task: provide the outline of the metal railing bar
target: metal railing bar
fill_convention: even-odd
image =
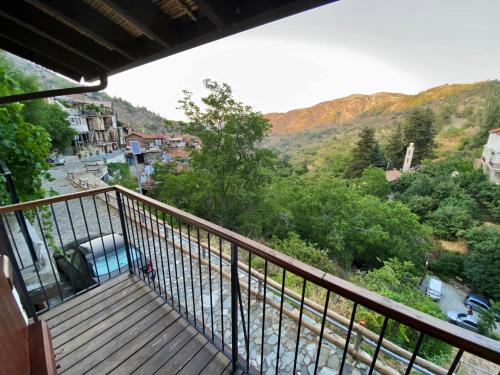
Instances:
[[[202,257],[201,252],[200,237],[200,233],[199,228],[195,228],[197,229],[197,233],[198,255],[198,264],[199,280],[200,296],[201,302],[201,306],[202,324],[203,332],[205,335],[205,315],[204,310],[203,289],[202,274],[201,261]]]
[[[119,260],[118,251],[114,234],[114,230],[109,206],[108,193],[104,193],[105,200],[108,217],[110,226],[110,230],[112,235],[113,244],[115,252],[116,259],[118,267],[119,273],[121,273],[121,269]],[[128,259],[129,254],[129,250],[126,246],[127,257],[127,261]],[[126,239],[126,237],[124,234],[124,239]]]
[[[151,241],[153,246],[153,250],[154,260],[156,267],[157,273],[158,274],[154,276],[160,277],[158,263],[155,240],[155,237],[152,235]],[[148,234],[147,219],[147,215],[143,204],[143,209],[144,213],[146,230],[146,236],[148,240],[148,247],[149,249],[149,244],[150,242]],[[154,233],[153,222],[151,214],[151,210],[146,210],[149,211],[149,219],[151,227],[151,232]],[[158,287],[159,293],[161,296],[161,283],[159,279],[158,281]],[[153,262],[153,256],[150,261]],[[154,283],[154,278],[153,281]]]
[[[124,211],[128,210],[128,215],[123,215],[125,224],[128,231],[128,236],[129,240],[132,239],[134,250],[135,252],[139,249],[136,244],[135,233],[134,235],[132,220],[130,210],[130,206],[128,197],[124,197],[123,195],[120,195],[120,199],[122,200],[122,206],[124,210]],[[131,259],[133,263],[134,267],[137,271],[139,278],[141,278],[140,271],[141,267],[139,266],[139,262],[142,262],[142,259],[137,259],[133,260],[133,256]],[[127,200],[127,204],[125,206],[125,199]],[[140,256],[137,258],[141,258]]]
[[[382,342],[387,326],[389,319],[388,317],[385,317],[382,325],[379,339],[377,343],[377,348],[376,346],[375,352],[372,357],[372,362],[369,370],[368,375],[372,374],[375,367],[375,364],[377,360],[380,349]]]
[[[415,346],[412,356],[408,364],[407,368],[405,372],[405,375],[410,375],[411,370],[419,351],[425,335],[424,333],[420,333]]]
[[[189,308],[187,298],[187,294],[186,279],[185,275],[184,256],[184,251],[182,245],[183,240],[179,241],[180,245],[180,256],[182,272],[183,289],[184,293],[184,298],[186,314],[186,317],[189,321]],[[179,218],[178,223],[178,227],[179,233],[181,233],[181,222]],[[182,240],[182,234],[180,234],[180,237]]]
[[[147,284],[151,286],[151,279],[144,274],[144,270],[146,266],[147,261],[146,256],[146,250],[144,242],[144,238],[142,229],[139,231],[138,226],[138,221],[136,217],[136,211],[139,216],[139,210],[135,208],[134,203],[137,203],[137,208],[139,203],[132,200],[132,206],[134,218],[134,224],[135,228],[138,247],[137,248],[142,255],[139,256],[141,265],[141,269],[139,273],[143,279],[147,280]],[[140,232],[140,239],[139,236],[139,232]],[[142,242],[142,247],[141,245]],[[144,260],[143,258],[144,255]]]
[[[324,331],[327,315],[328,307],[330,296],[330,291],[328,290],[326,295],[325,304],[323,315],[320,332],[318,344],[317,354],[316,357],[314,371],[314,375],[316,375],[318,370],[318,366],[320,357],[322,343]]]
[[[302,293],[300,309],[298,325],[295,349],[293,367],[293,373],[297,372],[296,371],[297,363],[297,358],[299,345],[301,329],[304,304],[304,300],[307,280],[304,278],[303,280]]]
[[[80,206],[82,211],[82,215],[84,222],[85,227],[87,234],[90,249],[95,269],[96,276],[98,280],[98,284],[100,285],[100,278],[99,273],[97,269],[97,265],[94,252],[90,234],[87,221],[83,204],[82,199],[83,198],[79,197]],[[66,206],[70,220],[74,238],[75,238],[75,243],[77,243],[76,235],[74,231],[74,227],[72,221],[71,215],[69,209],[69,207],[66,200]]]
[[[171,273],[170,258],[169,254],[168,239],[168,235],[165,222],[166,224],[165,213],[163,212],[162,211],[163,231],[164,229],[165,239],[164,239],[166,250],[167,265],[168,271],[169,283],[171,298],[172,303],[173,303],[174,297],[172,280]]]
[[[99,234],[101,241],[103,249],[103,253],[107,270],[108,272],[108,277],[111,277],[111,274],[107,257],[107,254],[104,242],[102,230],[100,222],[99,215],[96,202],[95,195],[92,195],[93,204],[95,212],[95,215],[98,226]],[[97,275],[98,273],[97,264],[95,264],[96,272]]]
[[[214,320],[213,303],[213,299],[212,295],[213,291],[212,286],[212,274],[211,269],[212,271],[211,258],[211,252],[210,245],[211,247],[210,233],[208,233],[208,261],[209,267],[208,265],[209,277],[209,284],[210,306],[210,317],[211,323],[212,341],[214,341]]]
[[[248,340],[246,344],[246,370],[248,374],[250,367],[250,339],[249,341],[250,333],[250,319],[251,303],[250,299],[251,293],[250,294],[251,282],[251,274],[249,271],[248,275],[247,298],[247,319],[248,323],[247,330],[247,334]],[[251,266],[252,256],[251,252],[248,252],[248,262],[249,270],[251,270]],[[209,252],[209,257],[210,259],[211,255]]]
[[[459,363],[464,352],[464,350],[463,349],[459,349],[448,371],[448,375],[452,375]]]
[[[264,285],[263,296],[264,294],[263,302],[262,321],[261,340],[260,373],[262,373],[263,367],[264,354],[265,332],[265,326],[266,320],[265,316],[266,310],[266,303],[267,283],[268,263],[267,259],[265,259],[264,268]],[[295,373],[295,368],[293,372]],[[222,272],[221,275],[222,277]]]
[[[221,327],[222,349],[222,351],[225,351],[225,339],[224,324],[223,305],[224,301],[223,300],[223,292],[224,288],[223,284],[223,280],[222,269],[223,271],[222,262],[222,238],[219,237],[219,252],[221,256],[220,258],[219,267],[220,273],[219,271],[220,277],[220,307]],[[182,239],[180,242],[182,243]]]
[[[144,220],[144,226],[146,227],[145,236],[144,236],[144,232],[141,227],[141,237],[143,245],[144,251],[145,253],[146,251],[146,247],[144,244],[144,237],[147,237],[146,238],[147,249],[149,256],[149,260],[153,265],[153,257],[151,251],[149,236],[148,232],[149,232],[147,225],[146,214],[145,209],[145,205],[146,204],[142,203],[142,213]],[[139,222],[142,224],[141,214],[140,209],[139,202],[137,202],[137,207],[139,219]],[[156,282],[154,277],[152,280],[153,286],[153,290],[157,289],[156,288]],[[147,268],[144,276],[148,278],[148,281],[150,278],[148,273],[147,272]],[[146,269],[148,264],[146,261]]]
[[[339,375],[342,375],[342,373],[345,363],[346,357],[348,352],[351,335],[354,322],[357,308],[357,303],[355,302],[352,309],[350,323],[345,342],[345,345],[343,353],[339,370]]]
[[[190,271],[191,291],[192,297],[193,313],[195,325],[196,325],[197,319],[196,309],[195,298],[194,286],[193,269],[192,258],[193,260],[191,242],[190,226],[189,223],[187,227],[188,239],[189,259],[190,267]]]
[[[64,299],[59,281],[58,281],[54,268],[49,250],[48,241],[47,243],[46,235],[41,222],[37,208],[34,208],[35,215],[42,237],[44,245],[47,255],[47,260],[50,265],[51,270],[55,280],[59,295],[61,299],[61,301],[64,301]],[[50,303],[48,299],[47,302],[50,307]]]
[[[168,300],[167,290],[165,273],[162,247],[161,243],[162,243],[161,237],[158,242],[160,257],[160,262],[162,267],[163,284],[164,290],[165,300]],[[160,233],[160,230],[158,218],[158,213],[156,209],[155,210],[156,225],[158,233]],[[167,257],[168,255],[168,248],[167,250]]]
[[[176,248],[175,243],[175,238],[173,230],[173,217],[174,216],[170,215],[170,225],[172,240],[173,245],[172,248],[174,260],[174,267],[176,284],[177,294],[177,301],[179,310],[182,313],[180,302],[180,294],[179,281],[177,265],[176,253],[175,248]]]
[[[286,280],[286,269],[282,269],[282,282],[281,295],[280,302],[279,317],[278,338],[277,346],[276,365],[276,375],[278,374],[279,368],[280,347],[281,341],[282,319],[283,315],[284,297],[284,291]]]

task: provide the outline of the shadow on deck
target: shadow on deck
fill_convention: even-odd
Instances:
[[[41,319],[46,320],[51,331],[59,374],[129,374],[133,373],[146,374],[158,373],[177,374],[230,374],[230,361],[180,315],[155,294],[143,281],[136,277],[123,274],[41,315]]]

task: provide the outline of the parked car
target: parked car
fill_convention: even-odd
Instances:
[[[474,315],[469,315],[466,313],[460,313],[453,311],[449,311],[447,315],[448,321],[456,325],[469,330],[476,332],[478,331],[477,327],[478,323],[478,318]]]
[[[475,294],[469,294],[471,295],[467,295],[464,301],[464,305],[468,308],[470,308],[475,311],[479,313],[483,312],[488,311],[492,308],[491,304],[488,299],[482,296]],[[497,321],[500,321],[500,311],[495,311],[495,316]]]
[[[442,282],[439,280],[433,278],[429,280],[429,283],[426,290],[426,294],[435,301],[439,301],[441,299],[442,293]]]
[[[64,166],[65,164],[65,159],[60,157],[56,155],[51,155],[46,159],[49,164],[56,166]]]
[[[101,237],[97,236],[91,237],[90,241],[86,238],[74,241],[65,245],[64,249],[66,256],[59,255],[55,257],[58,270],[67,278],[76,292],[83,290],[93,285],[99,281],[103,282],[127,270],[128,264],[124,238],[119,234],[108,234]],[[149,258],[144,255],[141,251],[129,245],[132,261],[139,266],[140,271],[152,280],[155,278],[156,273]]]

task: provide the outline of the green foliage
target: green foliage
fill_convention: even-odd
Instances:
[[[355,278],[355,282],[364,287],[398,302],[444,320],[444,315],[436,304],[419,290],[419,277],[412,262],[405,262],[395,259],[387,259],[381,268],[362,273]],[[386,335],[387,339],[412,351],[419,336],[419,332],[392,320],[388,324]],[[452,348],[441,341],[426,337],[418,354],[430,360],[437,358],[449,357]],[[370,310],[362,308],[358,314],[358,318],[365,320],[367,328],[379,332],[384,317]]]
[[[446,203],[440,205],[439,208],[428,216],[428,221],[433,228],[436,235],[445,239],[454,239],[462,236],[465,230],[471,227],[473,222],[470,210],[462,205],[458,205],[458,201],[454,204]]]
[[[481,311],[478,324],[478,330],[480,334],[487,335],[492,335],[492,334],[496,327],[497,316],[500,312],[500,302],[495,302],[490,309],[486,311]],[[494,338],[496,337],[491,337]]]
[[[361,178],[359,180],[359,190],[365,194],[370,194],[375,196],[381,199],[386,199],[390,192],[389,182],[386,179],[384,171],[382,169],[373,167],[370,166],[363,170]]]
[[[375,137],[375,129],[367,127],[360,132],[359,139],[353,152],[352,159],[346,170],[345,175],[346,177],[351,178],[360,177],[364,169],[370,166],[385,167],[385,158]]]
[[[484,112],[481,117],[480,122],[480,126],[479,130],[469,143],[468,146],[470,148],[481,148],[487,141],[489,134],[489,130],[500,127],[500,106],[499,101],[500,95],[500,91],[496,89],[496,92],[492,92],[489,98]]]
[[[138,185],[136,178],[132,176],[129,165],[125,163],[107,163],[108,172],[110,176],[109,185],[120,185],[133,190],[136,190]]]
[[[448,277],[453,277],[457,276],[463,278],[464,278],[464,263],[466,256],[462,254],[448,251],[444,251],[439,258],[435,259],[431,264],[431,268],[434,273]]]
[[[23,105],[18,103],[0,106],[0,156],[12,173],[17,192],[21,201],[30,200],[43,197],[42,179],[45,177],[50,178],[47,172],[48,166],[45,160],[50,150],[50,141],[48,133],[40,126],[33,125],[25,121],[22,115]],[[14,75],[7,68],[5,61],[0,59],[0,97],[20,91],[19,83]],[[3,183],[0,181],[2,188],[0,192],[0,199],[2,204],[9,202]]]
[[[489,225],[483,225],[467,232],[467,244],[470,250],[464,262],[464,271],[467,278],[475,289],[495,300],[500,300],[500,229]]]
[[[396,126],[389,139],[388,144],[386,149],[387,157],[392,163],[393,168],[400,169],[403,165],[404,160],[406,151],[408,144],[404,137],[402,124],[398,122]]]
[[[166,181],[153,190],[154,196],[222,225],[234,229],[243,224],[245,216],[250,215],[257,205],[262,189],[270,178],[267,169],[272,167],[274,156],[269,150],[257,147],[270,130],[270,123],[259,113],[254,111],[248,106],[236,101],[233,97],[231,88],[226,84],[220,84],[211,80],[205,80],[204,84],[209,94],[201,99],[205,107],[203,111],[192,99],[192,94],[184,91],[184,97],[180,102],[180,108],[184,110],[189,122],[184,125],[184,132],[194,135],[202,141],[202,150],[191,150],[191,158],[190,169],[184,173],[161,176],[163,169],[158,170],[155,174],[155,181]]]
[[[320,249],[314,245],[302,240],[297,233],[290,232],[286,238],[282,240],[274,236],[269,243],[271,247],[285,254],[326,272],[332,274],[336,273],[337,266],[329,257],[326,251]]]
[[[431,158],[433,155],[435,144],[434,140],[436,132],[434,123],[435,121],[433,111],[425,107],[425,109],[416,109],[409,113],[403,132],[405,141],[407,145],[413,141],[415,148],[412,161],[412,165],[420,164],[424,159]]]

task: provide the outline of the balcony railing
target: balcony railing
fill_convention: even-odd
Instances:
[[[262,244],[190,214],[119,186],[79,192],[1,207],[0,236],[1,250],[14,260],[24,307],[35,321],[40,314],[97,286],[120,273],[127,272],[138,276],[231,360],[233,368],[252,373],[291,373],[314,374],[330,370],[342,374],[355,368],[364,373],[394,374],[398,373],[449,374],[468,364],[463,359],[464,352],[500,365],[500,343],[412,309],[275,251]],[[74,287],[59,270],[60,264],[54,259],[69,258],[67,243],[82,243],[109,233],[120,234],[124,239],[126,260],[120,259],[115,242],[113,252],[105,254],[99,270],[92,245],[90,251],[95,283],[80,290]],[[435,339],[453,347],[453,359],[448,362],[435,363],[420,356],[419,352],[429,339]],[[26,217],[39,237],[37,242],[43,258],[29,261],[29,247],[16,226],[14,215]],[[398,325],[408,327],[413,344],[403,347],[383,337],[391,330],[397,329]],[[378,332],[367,329],[358,317],[367,311],[378,313],[380,324]],[[154,279],[148,271],[148,260],[155,271]]]

